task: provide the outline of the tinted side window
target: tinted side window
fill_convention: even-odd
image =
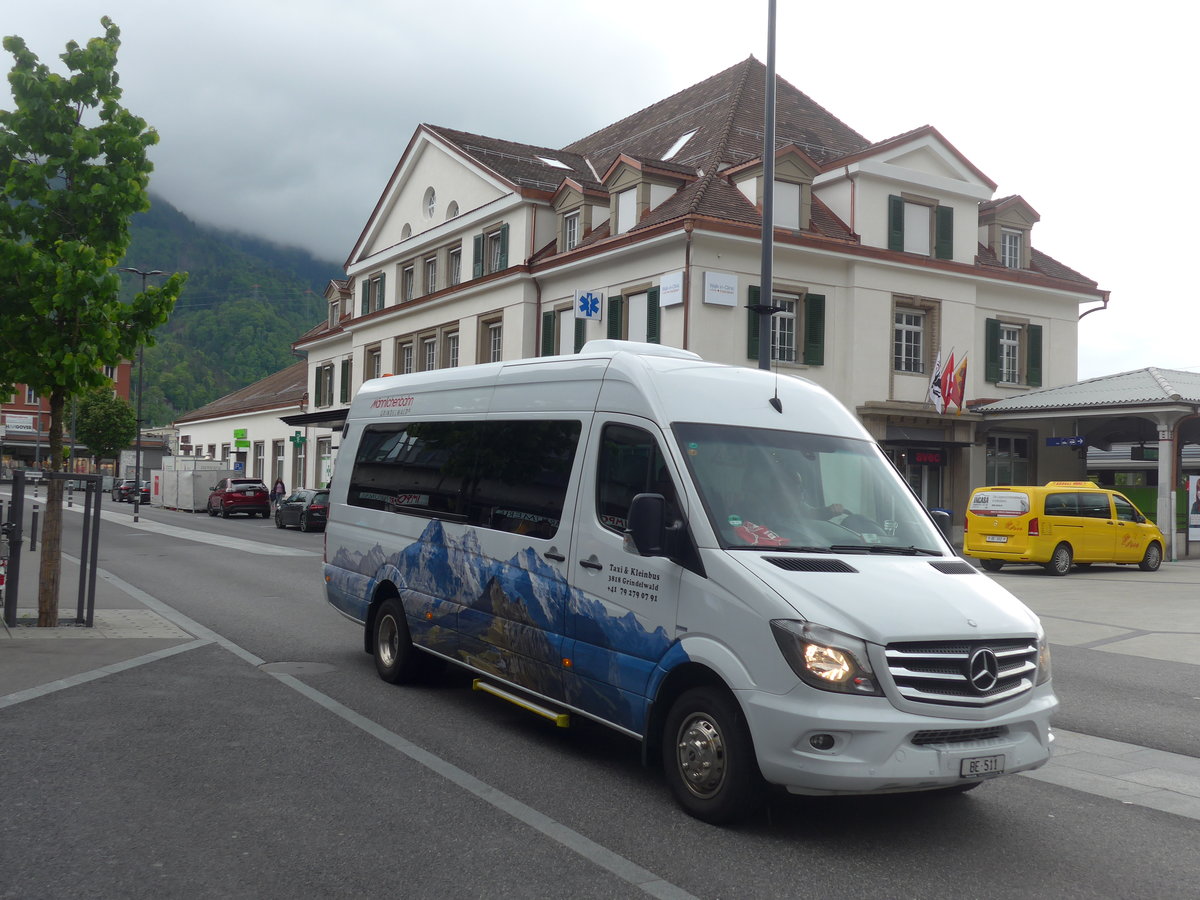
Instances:
[[[612,531],[624,533],[630,502],[637,493],[651,492],[663,494],[668,502],[668,518],[679,518],[675,489],[663,456],[653,435],[642,429],[630,426],[613,424],[604,428],[598,463],[596,505],[601,524]]]
[[[1065,516],[1076,516],[1080,515],[1078,500],[1079,495],[1072,493],[1054,493],[1046,495],[1044,507],[1046,515]]]
[[[1104,519],[1112,518],[1108,495],[1100,493],[1080,493],[1079,497],[1080,515],[1088,517]]]
[[[469,504],[469,522],[485,527],[543,538],[552,538],[558,529],[581,429],[579,421],[491,421],[475,424],[482,426],[478,464]]]
[[[419,422],[368,426],[360,441],[348,493],[349,505],[420,515],[545,538],[551,537],[558,529],[581,429],[579,421],[476,421],[472,422]]]
[[[348,503],[355,506],[465,521],[466,504],[464,493],[474,469],[481,423],[416,422],[369,426],[360,440],[348,493]]]

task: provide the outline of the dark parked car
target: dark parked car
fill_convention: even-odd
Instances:
[[[301,531],[324,530],[328,516],[329,492],[325,490],[302,489],[294,492],[282,500],[277,506],[274,517],[276,527],[283,528],[295,524]]]
[[[121,502],[132,502],[137,483],[136,479],[121,479],[114,483],[111,493],[114,501]]]
[[[270,518],[270,497],[266,486],[261,480],[252,478],[224,478],[213,487],[207,502],[207,511],[210,516],[222,515],[225,519],[234,514],[260,515],[264,518]]]
[[[141,487],[140,498],[139,503],[142,505],[149,505],[151,501],[151,486],[149,481],[143,481]]]

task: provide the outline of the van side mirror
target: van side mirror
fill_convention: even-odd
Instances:
[[[950,514],[946,511],[942,509],[930,510],[930,514],[943,536],[949,539],[950,535],[951,519]]]
[[[626,549],[643,556],[665,556],[666,530],[666,501],[662,494],[642,493],[636,495],[631,501],[627,518],[627,527],[624,533]]]

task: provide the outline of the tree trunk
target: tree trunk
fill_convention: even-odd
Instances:
[[[63,480],[52,478],[47,480],[47,495],[40,544],[40,562],[38,606],[38,627],[56,627],[58,623],[59,590],[61,573]],[[56,388],[51,392],[50,401],[49,465],[52,472],[61,472],[63,465],[63,420],[65,395],[63,388]]]

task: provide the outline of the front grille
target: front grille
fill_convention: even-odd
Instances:
[[[1007,639],[994,641],[918,642],[889,644],[885,652],[889,673],[900,696],[915,702],[979,708],[1009,700],[1031,690],[1036,676],[1038,652],[1036,642],[1028,639]]]
[[[793,571],[836,573],[857,573],[858,570],[841,560],[803,557],[767,557],[766,561],[786,570]]]
[[[1006,729],[1002,727],[987,727],[985,728],[946,730],[935,730],[921,731],[914,734],[910,740],[912,744],[920,746],[936,744],[953,744],[992,740],[1000,737],[1005,733]]]

